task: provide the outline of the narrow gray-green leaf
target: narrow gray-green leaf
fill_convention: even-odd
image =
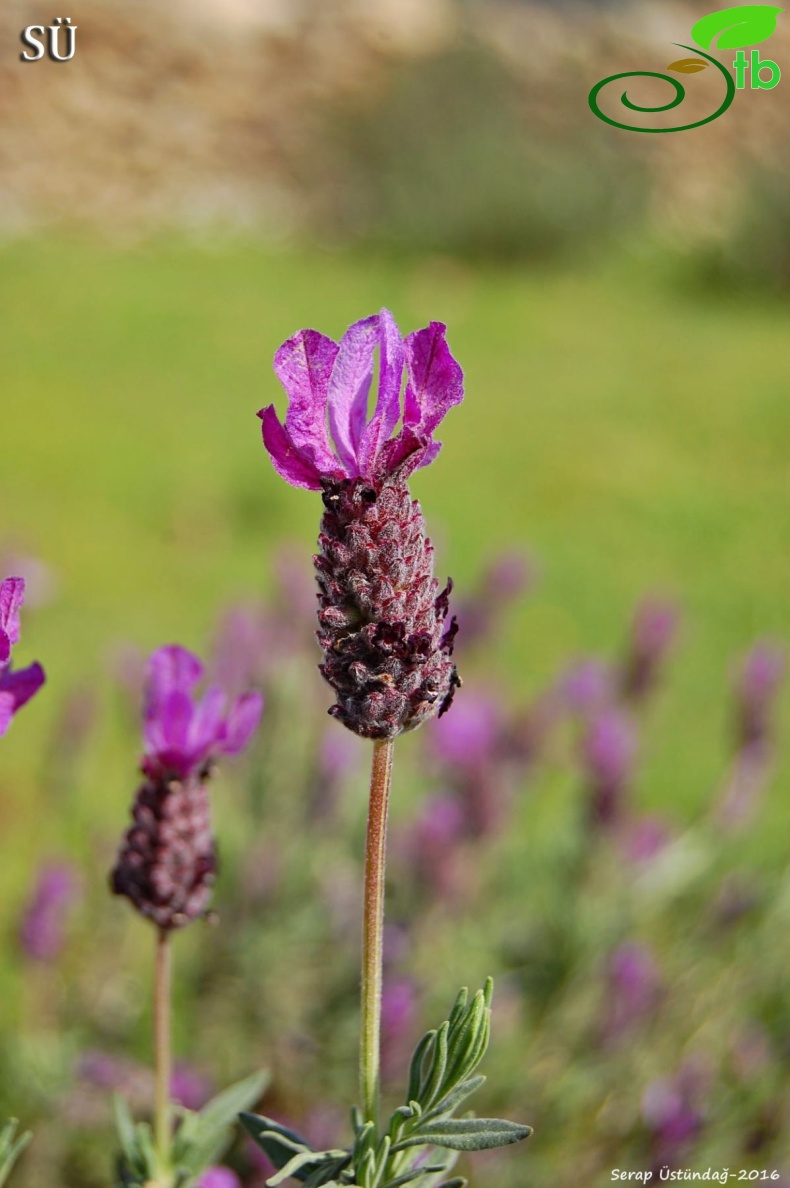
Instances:
[[[445,1021],[439,1029],[436,1035],[432,1069],[425,1085],[419,1093],[418,1099],[425,1109],[432,1104],[436,1094],[440,1092],[444,1079],[448,1056],[448,1044],[449,1022]]]
[[[530,1127],[503,1120],[470,1118],[441,1120],[426,1126],[417,1134],[404,1139],[394,1147],[393,1151],[404,1149],[410,1146],[431,1144],[459,1151],[469,1151],[490,1149],[511,1144],[527,1138],[532,1132]]]
[[[215,1097],[204,1106],[199,1113],[201,1127],[222,1127],[234,1123],[241,1112],[247,1110],[258,1101],[269,1081],[269,1072],[258,1072],[229,1087]]]
[[[480,1074],[461,1082],[440,1100],[436,1104],[430,1111],[422,1116],[416,1124],[419,1130],[425,1122],[430,1122],[439,1115],[449,1115],[465,1100],[479,1089],[486,1081],[486,1075]]]
[[[399,1176],[392,1180],[388,1180],[383,1186],[383,1188],[402,1188],[402,1186],[416,1181],[428,1175],[435,1175],[447,1171],[446,1165],[430,1165],[414,1169]]]

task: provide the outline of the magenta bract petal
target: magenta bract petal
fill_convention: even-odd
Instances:
[[[220,740],[221,749],[228,754],[237,754],[246,746],[259,724],[264,702],[261,693],[253,691],[243,694],[234,701],[227,716],[223,735]]]
[[[389,438],[400,418],[400,394],[404,360],[404,349],[400,333],[392,315],[388,310],[382,309],[379,315],[380,371],[377,400],[374,413],[362,436],[359,452],[360,473],[370,476],[374,470],[377,457],[382,446]]]
[[[179,689],[189,694],[203,675],[203,665],[197,657],[186,649],[178,645],[169,645],[159,649],[152,654],[147,664],[147,690],[149,699],[155,700],[166,695],[174,689]]]
[[[341,341],[330,379],[327,404],[331,432],[338,456],[349,477],[356,477],[360,474],[358,452],[367,417],[368,397],[372,378],[374,350],[379,336],[379,315],[373,315],[354,324],[347,330]]]
[[[23,578],[16,577],[10,577],[3,580],[0,584],[0,630],[7,638],[9,646],[17,643],[20,635],[19,612],[24,600],[25,583]]]
[[[192,763],[200,763],[206,758],[215,742],[220,736],[224,726],[223,718],[226,702],[226,696],[220,688],[212,686],[205,693],[193,710],[186,740],[186,751]]]
[[[263,442],[279,475],[292,485],[309,490],[319,490],[321,486],[321,474],[313,463],[298,450],[285,427],[280,423],[273,405],[269,405],[257,414],[261,418]]]
[[[45,682],[45,673],[40,664],[35,663],[26,668],[15,671],[6,670],[0,673],[0,736],[6,733],[11,720],[15,713],[34,696]]]
[[[144,724],[144,736],[147,755],[182,754],[186,752],[189,732],[193,714],[193,703],[189,694],[179,689],[173,689],[155,702],[149,702],[146,708]]]
[[[10,656],[11,650],[11,642],[9,636],[4,630],[0,629],[0,667],[6,664]]]
[[[463,400],[463,371],[451,353],[445,339],[446,325],[433,321],[429,326],[407,336],[404,346],[408,380],[404,412],[404,425],[414,428],[428,438],[451,408]]]
[[[337,461],[331,450],[327,432],[326,413],[329,382],[332,370],[339,348],[334,341],[314,330],[302,330],[282,345],[275,354],[274,370],[288,397],[289,403],[285,426],[294,446],[301,456],[321,473],[337,469]]]

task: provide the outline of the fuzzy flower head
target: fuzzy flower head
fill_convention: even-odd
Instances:
[[[253,691],[240,695],[228,707],[226,694],[218,686],[210,686],[198,700],[195,695],[195,688],[203,675],[203,665],[193,654],[178,645],[169,645],[153,653],[148,664],[148,678],[144,707],[144,730],[145,752],[142,764],[144,774],[153,779],[164,776],[182,781],[201,771],[220,754],[236,754],[246,746],[259,723],[263,702],[261,695]]]
[[[35,663],[24,669],[11,670],[11,650],[20,639],[20,623],[19,612],[24,600],[25,582],[21,577],[10,577],[0,582],[0,737],[6,733],[14,715],[26,702],[30,700],[46,680],[41,664]]]
[[[385,310],[352,324],[338,343],[312,329],[301,330],[277,350],[273,367],[289,399],[289,408],[283,425],[271,405],[261,410],[263,441],[279,474],[292,485],[317,491],[326,483],[360,478],[375,485],[396,473],[404,477],[433,461],[442,446],[432,436],[449,409],[463,399],[463,375],[445,340],[446,326],[436,321],[402,339],[392,314]],[[375,409],[368,421],[368,407],[376,347],[379,351],[379,378]],[[405,391],[401,394],[404,369],[406,377]],[[392,436],[400,421],[400,431]]]

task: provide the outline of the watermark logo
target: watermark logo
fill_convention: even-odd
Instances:
[[[76,36],[77,26],[72,24],[70,17],[56,17],[53,24],[46,28],[46,45],[45,41],[45,27],[38,25],[27,26],[20,34],[20,41],[29,48],[20,52],[20,60],[27,62],[34,62],[43,59],[46,51],[50,60],[60,62],[70,61],[74,56],[76,47]],[[60,41],[61,32],[65,36],[62,48]],[[65,49],[65,53],[61,53],[61,48]]]
[[[629,71],[610,76],[595,84],[589,94],[588,103],[594,115],[612,126],[626,130],[653,134],[689,130],[711,122],[723,114],[733,102],[737,90],[744,90],[748,77],[751,90],[771,90],[780,82],[781,70],[777,62],[761,58],[759,50],[753,48],[749,57],[743,50],[765,41],[773,34],[782,8],[770,5],[741,5],[716,11],[696,22],[690,31],[697,45],[674,44],[696,56],[673,61],[665,69],[682,74],[695,74],[712,66],[721,74],[725,87],[725,96],[716,111],[704,118],[674,127],[653,128],[622,122],[604,113],[599,106],[599,96],[603,88],[622,79],[639,78],[658,78],[670,83],[675,93],[671,101],[659,106],[642,106],[630,100],[626,91],[621,92],[620,103],[631,112],[654,113],[669,111],[679,106],[687,96],[683,84],[672,75],[651,71]],[[732,64],[734,75],[714,57],[704,51],[710,49],[717,51],[734,49],[738,51]]]

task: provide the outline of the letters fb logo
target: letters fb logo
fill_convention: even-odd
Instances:
[[[595,84],[589,93],[588,102],[593,114],[610,125],[626,130],[647,133],[661,133],[682,131],[702,126],[723,114],[733,102],[736,90],[745,89],[747,76],[752,90],[771,90],[779,83],[781,72],[778,64],[768,59],[761,59],[758,49],[752,49],[748,58],[743,49],[767,40],[775,30],[777,19],[783,9],[772,5],[741,5],[716,11],[696,22],[690,32],[697,46],[674,43],[696,56],[679,59],[669,64],[666,69],[680,74],[692,74],[713,66],[723,77],[726,93],[718,109],[707,117],[674,127],[651,128],[622,122],[605,114],[599,106],[599,94],[608,84],[624,79],[645,77],[666,80],[673,88],[676,95],[668,102],[656,107],[642,106],[630,100],[626,90],[620,95],[620,103],[632,112],[649,113],[669,111],[680,105],[687,94],[681,82],[668,74],[651,71],[630,71],[610,76]],[[735,76],[716,59],[703,51],[715,48],[716,52],[733,48],[738,51],[732,64]]]

